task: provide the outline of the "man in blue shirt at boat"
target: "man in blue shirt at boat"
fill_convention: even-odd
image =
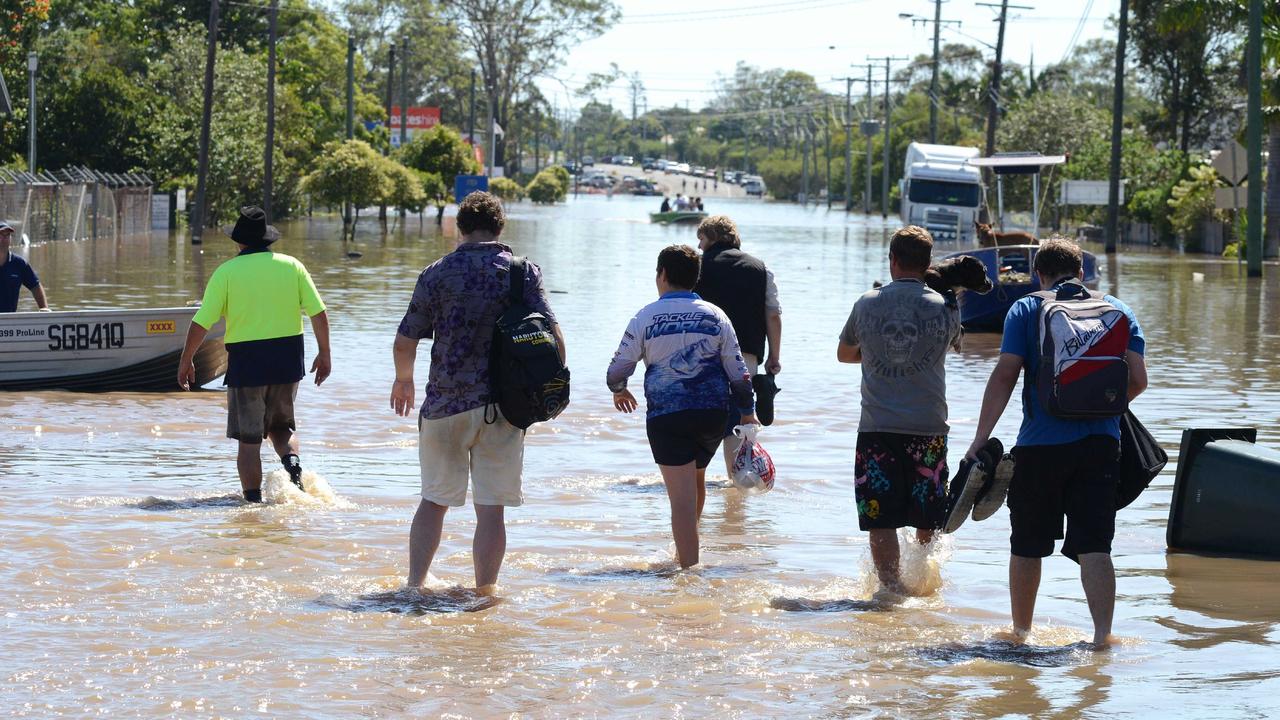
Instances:
[[[7,222],[0,221],[0,312],[16,312],[22,287],[30,290],[40,311],[49,311],[48,305],[44,290],[34,270],[24,258],[11,252],[10,248],[14,232],[12,225]]]
[[[1040,400],[1040,385],[1055,379],[1045,377],[1039,362],[1042,342],[1040,335],[1042,298],[1034,295],[1019,299],[1007,313],[999,358],[986,387],[974,440],[966,456],[974,459],[993,431],[1024,369],[1023,418],[1013,455],[1016,467],[1007,491],[1011,530],[1009,577],[1013,631],[1021,641],[1030,633],[1043,558],[1053,554],[1055,540],[1065,539],[1060,552],[1079,563],[1081,580],[1094,626],[1093,644],[1101,649],[1109,643],[1115,600],[1115,573],[1110,553],[1115,527],[1115,499],[1119,457],[1119,416],[1088,420],[1066,419],[1050,413]],[[1083,279],[1083,253],[1072,240],[1052,237],[1041,244],[1033,262],[1041,287],[1057,292]],[[1108,296],[1102,298],[1123,313],[1128,323],[1127,348],[1122,352],[1128,371],[1127,394],[1130,401],[1147,388],[1144,335],[1132,310],[1118,299]]]

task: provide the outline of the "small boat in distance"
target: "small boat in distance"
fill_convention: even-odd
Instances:
[[[697,223],[707,217],[707,213],[702,211],[673,211],[650,213],[650,217],[651,223],[661,223],[665,224],[676,223]]]
[[[173,308],[120,310],[81,310],[0,314],[0,391],[59,389],[90,392],[125,391],[177,391],[176,375],[187,328],[198,307]],[[226,373],[227,355],[223,340],[224,324],[220,322],[212,328],[194,358],[197,386],[201,386]]]
[[[993,289],[985,295],[963,290],[958,292],[957,299],[963,328],[977,332],[1002,332],[1005,316],[1015,302],[1025,296],[1041,289],[1038,278],[1033,270],[1038,245],[1012,245],[995,248],[972,249],[948,254],[943,259],[965,255],[974,257],[982,261],[993,284]],[[1088,287],[1096,289],[1099,281],[1097,258],[1093,253],[1083,251],[1083,282]]]

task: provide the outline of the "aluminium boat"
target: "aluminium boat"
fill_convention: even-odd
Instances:
[[[962,290],[956,294],[963,328],[977,332],[1002,332],[1006,313],[1017,300],[1041,289],[1038,278],[1033,270],[1038,245],[1012,245],[998,247],[974,249],[948,254],[946,258],[967,255],[982,261],[993,284],[993,290],[984,294]],[[1088,288],[1096,289],[1099,281],[1097,258],[1093,253],[1083,251],[1083,282]]]
[[[114,310],[78,310],[0,314],[0,390],[9,391],[57,389],[91,392],[124,391],[177,391],[176,376],[187,329],[197,307]],[[195,355],[196,385],[201,386],[226,373],[227,355],[223,340],[224,322],[214,326]]]
[[[707,213],[699,211],[669,211],[665,212],[650,213],[650,217],[651,223],[657,223],[668,224],[675,223],[680,224],[701,222],[701,220],[707,217]]]

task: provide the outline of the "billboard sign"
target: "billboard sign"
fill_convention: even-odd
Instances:
[[[409,107],[407,115],[407,137],[410,141],[416,134],[439,125],[441,121],[441,111],[439,107]],[[400,106],[392,105],[389,127],[392,146],[399,147],[400,140],[402,115]]]
[[[1060,187],[1060,203],[1064,205],[1109,205],[1109,181],[1103,180],[1094,181],[1090,180],[1062,180]],[[1119,196],[1118,201],[1122,206],[1125,202],[1124,195],[1124,182],[1122,181],[1119,187]]]

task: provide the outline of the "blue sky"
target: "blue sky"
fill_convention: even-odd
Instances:
[[[932,51],[932,27],[899,18],[900,12],[933,19],[933,0],[718,0],[682,2],[678,0],[619,0],[623,20],[602,36],[576,47],[564,65],[539,82],[545,94],[560,105],[580,106],[585,100],[572,94],[592,72],[606,71],[612,61],[626,73],[639,72],[649,108],[688,104],[695,111],[710,95],[717,77],[730,75],[739,60],[763,68],[779,67],[812,73],[824,89],[843,93],[844,83],[831,78],[864,74],[867,56],[911,56]],[[1035,7],[1031,10],[1011,10],[1005,43],[1005,59],[1026,64],[1034,57],[1037,69],[1063,58],[1074,43],[1113,33],[1106,20],[1118,12],[1120,0],[1011,0],[1014,4]],[[943,40],[980,45],[979,41],[996,45],[998,10],[978,5],[972,0],[951,0],[943,3],[943,20],[960,20],[960,27],[944,26]],[[623,82],[598,96],[630,112],[630,91]]]

